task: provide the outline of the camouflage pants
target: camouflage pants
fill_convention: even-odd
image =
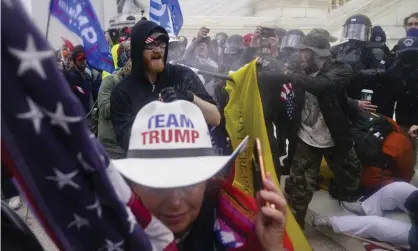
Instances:
[[[317,187],[322,157],[326,159],[328,165],[335,175],[335,179],[339,187],[348,192],[354,192],[358,189],[361,173],[361,164],[353,148],[350,150],[345,158],[335,158],[337,150],[333,147],[329,148],[318,148],[308,145],[301,140],[297,139],[289,176],[286,180],[285,187],[286,196],[291,209],[297,221],[303,230],[304,222],[309,204],[312,199],[313,194]]]

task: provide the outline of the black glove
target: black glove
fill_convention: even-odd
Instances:
[[[166,87],[168,88],[164,88],[160,93],[161,98],[163,101],[164,102],[172,102],[176,100],[184,100],[192,102],[194,100],[194,96],[192,92],[189,90],[186,91],[175,89],[172,87]]]

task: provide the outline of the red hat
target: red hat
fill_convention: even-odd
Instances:
[[[243,36],[243,42],[245,46],[249,46],[252,40],[253,34],[254,33],[249,33]]]

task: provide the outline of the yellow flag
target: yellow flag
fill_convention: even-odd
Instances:
[[[254,142],[256,138],[260,138],[262,146],[265,166],[266,171],[271,173],[277,186],[280,187],[276,174],[274,166],[265,124],[263,110],[258,86],[256,68],[256,62],[255,60],[230,75],[234,81],[227,81],[226,90],[229,95],[229,102],[225,108],[226,128],[234,148],[236,148],[242,140],[248,135],[250,138],[245,152],[241,153],[235,162],[235,175],[233,185],[250,195],[254,197],[253,168],[252,163]],[[286,231],[291,241],[295,251],[308,251],[312,250],[307,240],[295,219],[289,208],[287,208],[288,214]]]

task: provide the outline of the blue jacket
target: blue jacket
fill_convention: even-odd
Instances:
[[[86,113],[90,111],[92,104],[92,90],[93,86],[92,84],[92,80],[89,74],[84,74],[84,76],[81,75],[78,71],[74,69],[74,70],[65,73],[65,77],[67,80],[72,89],[74,94],[78,97],[84,108]]]

